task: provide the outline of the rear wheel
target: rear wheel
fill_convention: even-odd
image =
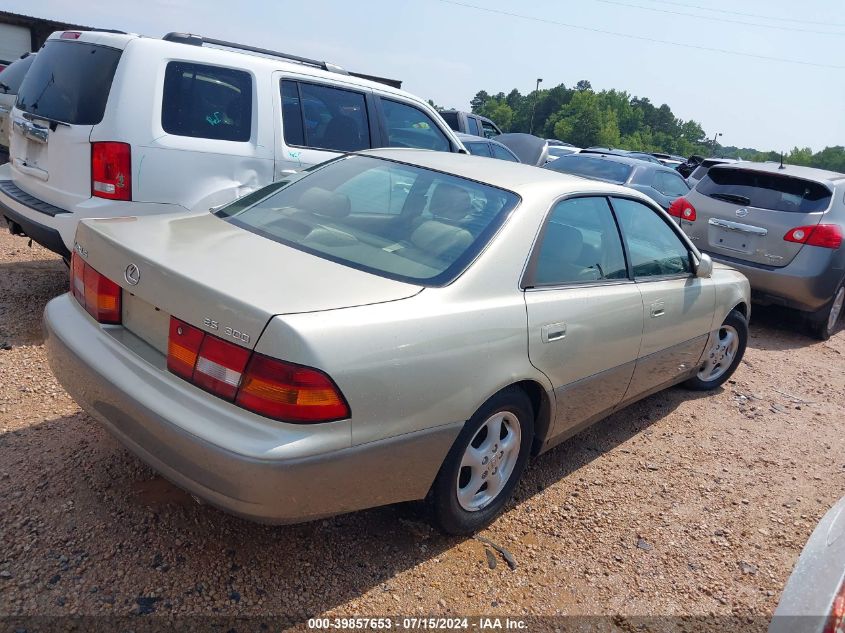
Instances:
[[[839,286],[829,303],[819,311],[810,317],[810,330],[812,334],[821,340],[828,340],[836,330],[842,316],[843,310],[843,305],[845,305],[845,280]]]
[[[459,535],[471,534],[483,528],[498,516],[511,496],[528,460],[533,434],[533,410],[529,399],[521,389],[509,388],[494,396],[475,413],[460,433],[442,466],[433,485],[430,500],[434,524],[443,532]]]
[[[748,324],[746,318],[738,310],[732,310],[721,325],[716,337],[710,343],[710,348],[706,351],[704,361],[696,376],[686,381],[684,385],[692,390],[705,391],[715,389],[726,381],[734,372],[742,359],[747,344],[748,332]]]

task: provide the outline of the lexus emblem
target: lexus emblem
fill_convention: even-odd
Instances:
[[[124,274],[125,279],[127,283],[133,286],[138,284],[140,280],[140,271],[137,265],[133,264],[129,264],[126,268]]]
[[[746,208],[741,208],[736,210],[736,215],[739,217],[744,217],[748,215],[748,209]]]

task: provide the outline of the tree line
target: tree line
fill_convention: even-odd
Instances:
[[[701,124],[692,120],[685,121],[675,116],[667,104],[656,106],[649,99],[632,96],[627,92],[613,89],[595,92],[588,80],[581,80],[571,89],[562,84],[523,95],[517,89],[492,95],[483,90],[479,91],[471,101],[472,111],[490,118],[505,132],[530,132],[542,137],[559,139],[580,147],[600,146],[652,152],[665,152],[686,157],[694,154],[735,158],[758,161],[781,160],[780,152],[720,145],[706,134]],[[832,146],[815,153],[809,147],[793,149],[783,155],[786,163],[817,167],[845,173],[845,146]]]

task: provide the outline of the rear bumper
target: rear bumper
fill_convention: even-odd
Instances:
[[[320,452],[312,438],[322,431],[301,425],[286,425],[262,418],[202,392],[142,358],[92,321],[68,294],[52,300],[45,309],[44,321],[49,362],[59,381],[86,411],[101,422],[121,443],[169,480],[215,506],[249,519],[273,523],[293,523],[385,504],[424,498],[462,425],[451,424],[349,448],[349,422],[331,423],[340,433],[328,434],[331,449]],[[223,443],[196,436],[185,428],[199,420],[206,429],[222,428]],[[339,437],[346,445],[337,449]],[[329,425],[316,425],[327,431]]]
[[[70,258],[70,251],[66,246],[59,231],[44,225],[21,214],[3,202],[2,196],[0,196],[0,216],[5,217],[9,225],[9,230],[15,234],[23,234],[47,249],[65,258]]]
[[[730,266],[745,275],[750,281],[753,302],[764,305],[780,305],[806,312],[813,312],[822,308],[830,301],[838,285],[845,275],[845,256],[838,251],[816,247],[804,246],[789,265],[780,268],[751,264],[745,261],[712,253],[708,253],[714,260]]]

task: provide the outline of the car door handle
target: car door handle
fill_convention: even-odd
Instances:
[[[541,339],[543,343],[548,343],[566,338],[566,324],[561,322],[544,325],[541,329]]]
[[[651,303],[650,309],[652,318],[662,317],[665,313],[665,303],[662,301],[658,302]]]

